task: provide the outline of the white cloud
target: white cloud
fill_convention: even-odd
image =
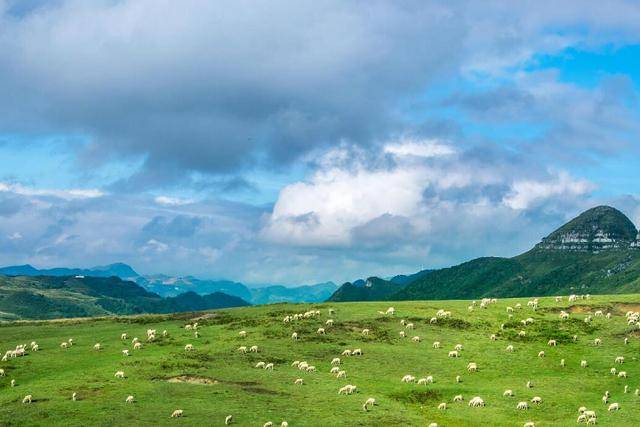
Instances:
[[[521,180],[516,181],[512,184],[510,193],[503,198],[503,202],[512,209],[521,210],[529,208],[533,205],[552,197],[573,198],[585,195],[596,189],[596,186],[588,181],[574,179],[565,172],[560,172],[547,181]]]
[[[153,252],[160,253],[165,252],[169,249],[169,245],[163,242],[159,241],[155,239],[151,239],[146,242],[146,243],[141,249],[142,252]]]
[[[423,157],[427,158],[444,156],[454,154],[456,150],[450,145],[448,145],[436,140],[427,140],[405,139],[397,143],[391,143],[384,146],[384,152],[399,156],[408,156]]]
[[[20,195],[27,196],[55,197],[66,200],[81,199],[88,199],[101,197],[105,195],[105,193],[97,189],[41,189],[10,183],[0,182],[0,192],[8,192]]]
[[[169,206],[180,206],[194,203],[194,201],[190,199],[184,199],[172,197],[164,196],[158,196],[154,199],[157,204]]]
[[[6,237],[10,240],[19,240],[23,238],[22,234],[18,232],[15,232],[11,234]]]

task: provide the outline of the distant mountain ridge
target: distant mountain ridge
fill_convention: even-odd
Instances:
[[[271,285],[259,288],[251,288],[241,283],[227,280],[211,280],[201,279],[191,276],[171,276],[162,274],[148,275],[140,275],[129,265],[122,263],[115,263],[110,265],[93,267],[88,269],[74,268],[62,268],[38,269],[30,265],[11,266],[0,268],[0,275],[11,276],[53,276],[57,277],[70,276],[101,277],[118,277],[124,280],[130,280],[135,282],[146,289],[163,297],[175,297],[186,292],[192,292],[203,295],[219,292],[240,298],[253,304],[262,304],[284,302],[319,302],[327,300],[339,286],[331,282],[293,287],[287,287],[280,285]]]
[[[35,319],[44,319],[151,313],[167,313],[206,310],[250,305],[249,303],[237,297],[218,292],[202,296],[192,292],[188,292],[175,297],[163,298],[156,294],[148,291],[133,282],[123,280],[115,276],[106,277],[58,276],[41,276],[0,276],[0,320]]]
[[[452,267],[432,271],[394,290],[393,282],[377,278],[367,279],[375,284],[372,291],[354,290],[353,284],[346,283],[331,296],[331,301],[441,299],[470,299],[488,296],[497,297],[513,297],[555,295],[575,293],[629,293],[640,292],[640,234],[633,223],[621,212],[609,206],[598,206],[584,212],[548,235],[529,251],[511,258],[489,257],[478,258]]]

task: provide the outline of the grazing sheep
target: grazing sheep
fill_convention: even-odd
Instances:
[[[497,340],[497,336],[494,334],[493,333],[490,337],[491,340],[493,341]]]
[[[438,410],[446,410],[447,408],[447,406],[445,402],[443,402],[438,405]]]
[[[100,343],[96,343],[93,347],[94,350],[98,351],[102,348],[101,347]]]
[[[125,377],[125,373],[122,371],[117,371],[116,373],[115,371],[114,377],[122,379],[126,378]]]
[[[400,331],[399,334],[403,339],[404,337],[405,339],[406,335],[405,331]]]
[[[184,349],[186,350],[184,351],[192,351],[194,348],[192,344],[189,344],[185,345]]]
[[[348,384],[343,387],[339,389],[338,394],[352,394],[356,392],[357,388],[356,386]]]
[[[372,406],[376,405],[376,400],[373,398],[369,398],[364,402],[363,406],[362,406],[364,411],[368,411],[368,409],[371,405]]]
[[[346,371],[344,370],[339,370],[337,373],[336,378],[346,378]]]
[[[522,401],[518,403],[516,409],[521,410],[528,410],[529,408],[529,406],[527,402],[526,401]]]
[[[229,416],[225,417],[225,425],[230,425],[232,423],[233,417],[232,415],[227,415]]]
[[[242,346],[238,347],[237,351],[243,353],[243,354],[248,352],[246,351],[248,351],[246,346]]]
[[[454,395],[453,402],[462,402],[463,400],[463,396],[461,395],[456,395],[455,397]]]
[[[66,349],[68,348],[68,343],[66,342],[62,342],[60,345],[61,348]]]
[[[10,382],[10,387],[15,387],[16,383],[15,379],[12,379]]]
[[[127,349],[126,349],[122,350],[123,357],[124,356],[129,356],[129,350]]]
[[[535,427],[535,423],[533,422],[526,422],[523,427]]]
[[[438,424],[434,422],[435,423],[430,423],[428,427],[438,427]]]
[[[273,427],[273,422],[269,421],[264,424],[263,423],[263,427]]]
[[[586,368],[588,366],[588,362],[585,360],[581,360],[580,366],[583,368]]]
[[[599,346],[603,343],[602,342],[600,338],[595,338],[594,340],[594,344],[595,346]]]
[[[624,387],[624,392],[625,394],[628,393],[628,387],[630,386],[626,385]]]
[[[133,395],[129,395],[125,400],[125,403],[129,403],[129,404],[134,402],[134,397]]]
[[[332,319],[328,319],[325,323],[326,326],[333,326],[334,321]]]
[[[550,339],[548,342],[548,346],[553,346],[553,347],[557,346],[557,341],[554,339]]]
[[[531,381],[527,381],[526,386],[528,388],[533,388],[533,382]]]
[[[565,367],[565,359],[561,359],[560,363],[561,367]]]
[[[601,399],[604,404],[607,404],[608,402],[609,396],[605,395],[603,395]]]
[[[183,415],[183,410],[179,409],[175,410],[174,410],[170,417],[172,418],[176,418],[184,416]]]
[[[408,375],[403,376],[401,381],[405,383],[414,382],[415,382],[415,377],[411,375],[407,374]],[[425,380],[426,382],[426,379]]]
[[[536,404],[538,405],[542,403],[542,398],[538,396],[536,396],[531,399],[531,403]]]
[[[448,353],[448,357],[455,358],[459,357],[459,353],[456,351],[449,351]]]
[[[311,365],[306,368],[307,373],[308,372],[316,372],[316,367],[312,365]],[[271,363],[272,367],[274,366]]]
[[[337,357],[336,357],[332,359],[331,364],[333,366],[342,364],[341,363],[341,359]]]
[[[518,336],[520,337],[524,337],[526,336],[526,332],[522,330],[520,332],[519,330]]]
[[[469,362],[471,363],[468,363],[467,368],[468,372],[477,372],[477,364],[473,362]]]
[[[506,390],[505,390],[503,394],[503,397],[513,397],[514,395],[513,391],[510,389]]]
[[[370,331],[369,329],[363,329],[362,331],[362,335],[367,336],[369,335]]]
[[[418,380],[417,384],[420,385],[432,384],[433,382],[433,377],[431,376],[427,376],[426,378],[422,378]]]
[[[407,323],[405,326],[406,329],[414,329],[414,324],[412,323]]]
[[[168,335],[168,334],[167,330],[163,330],[162,335],[163,337],[167,337]]]
[[[136,342],[133,347],[134,350],[137,350],[142,348],[142,343],[138,342]]]
[[[538,354],[538,357],[542,358],[545,357],[545,353],[544,351],[540,351]]]
[[[122,333],[121,336],[121,340],[126,340],[128,335],[126,334],[128,333]]]
[[[412,336],[412,341],[415,342],[420,342],[421,340],[422,339],[418,336],[414,336],[413,338]]]
[[[0,377],[4,377],[5,376],[5,372],[3,368],[2,370],[0,367]]]
[[[432,345],[432,346],[434,349],[438,349],[442,346],[441,345],[439,341],[434,341]]]
[[[325,329],[323,328],[318,328],[316,332],[318,334],[325,334]]]
[[[484,403],[483,399],[478,396],[477,396],[473,398],[468,402],[468,406],[473,407],[484,407],[485,405],[485,401]]]
[[[343,356],[351,356],[352,354],[351,350],[347,350],[349,349],[345,350],[340,354]]]
[[[620,405],[617,403],[613,403],[608,406],[608,411],[616,411],[620,410]]]
[[[303,380],[302,378],[298,378],[294,381],[294,385],[303,385]]]
[[[265,362],[261,361],[259,362],[255,365],[255,368],[260,368],[264,369],[266,365]]]
[[[622,364],[624,363],[624,358],[623,356],[619,356],[615,358],[615,362],[613,363],[617,363]]]
[[[291,336],[292,339],[294,340],[298,340],[298,336],[297,332],[293,332]]]
[[[247,336],[247,332],[243,330],[238,333],[239,337],[244,338]]]
[[[462,344],[457,344],[454,348],[454,350],[458,351],[462,351],[463,347]]]
[[[437,319],[436,317],[432,317],[430,320],[430,324],[435,324],[437,323]]]
[[[612,375],[616,375],[617,373],[617,369],[614,367],[610,369],[610,374]]]
[[[395,309],[394,307],[390,307],[386,310],[386,314],[390,315],[394,315],[395,313]]]
[[[618,374],[618,378],[627,378],[627,375],[626,371],[620,371]]]
[[[359,356],[363,355],[363,353],[362,349],[358,348],[357,348],[353,350],[351,354],[354,356]]]
[[[264,367],[265,370],[273,370],[274,368],[274,364],[272,363],[267,363]],[[307,371],[311,370],[308,368],[312,368],[313,371],[315,371],[315,367],[309,366],[307,369]]]
[[[73,338],[69,338],[68,341],[69,346],[73,346],[73,342],[74,342]]]
[[[461,379],[460,375],[457,375],[456,378],[456,383],[461,383]]]
[[[340,368],[336,366],[335,366],[331,368],[330,373],[333,374],[337,374],[340,370]]]
[[[23,398],[22,403],[25,404],[31,404],[32,402],[32,395],[27,395]]]
[[[506,351],[509,352],[514,352],[514,347],[513,345],[509,345],[506,347]]]

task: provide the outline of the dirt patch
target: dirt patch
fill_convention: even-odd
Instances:
[[[638,312],[640,312],[640,303],[622,303],[618,302],[613,304],[613,309],[614,307],[615,314],[620,314],[624,315],[625,314],[629,311]]]
[[[219,381],[215,379],[203,376],[189,375],[182,375],[169,378],[165,381],[172,383],[183,383],[203,385],[214,385],[219,383]]]
[[[405,393],[395,393],[388,396],[398,401],[408,403],[426,403],[434,401],[437,401],[441,399],[441,394],[434,390],[430,389],[425,391],[417,390],[411,390]]]

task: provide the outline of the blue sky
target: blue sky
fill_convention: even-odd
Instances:
[[[640,113],[640,5],[630,1],[582,1],[521,3],[505,2],[408,2],[401,5],[384,2],[237,2],[230,6],[197,0],[186,0],[179,5],[149,0],[95,1],[0,1],[0,213],[0,264],[30,263],[40,267],[94,265],[122,261],[145,273],[189,274],[255,283],[297,284],[412,272],[424,267],[442,267],[483,255],[511,256],[529,248],[543,236],[584,209],[606,202],[624,211],[636,224],[640,223],[639,155]]]

